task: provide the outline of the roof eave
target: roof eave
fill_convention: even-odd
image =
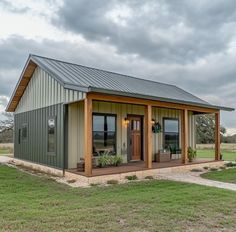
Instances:
[[[5,110],[7,112],[13,112],[16,110],[11,110],[10,107],[13,101],[14,95],[15,97],[16,92],[18,89],[21,82],[23,78],[27,68],[31,60],[31,55],[29,55],[23,69],[16,85],[9,101]]]
[[[157,97],[145,95],[135,93],[135,98],[139,98],[151,100],[158,100],[158,101],[174,103],[183,104],[187,105],[196,106],[212,109],[227,111],[234,111],[235,109],[233,108],[221,106],[218,106],[209,104],[194,103],[196,102],[183,101],[174,99]],[[134,93],[124,92],[111,90],[100,88],[93,87],[89,87],[89,92],[95,92],[108,94],[124,96],[130,97],[134,97]]]
[[[89,90],[89,88],[84,86],[77,85],[66,83],[64,85],[65,90],[66,89],[78,91],[85,92],[87,93]]]

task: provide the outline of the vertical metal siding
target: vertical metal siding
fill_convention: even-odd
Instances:
[[[98,113],[111,113],[117,115],[117,153],[123,155],[125,162],[127,158],[127,128],[123,122],[124,118],[129,114],[133,114],[140,115],[144,116],[145,107],[136,105],[116,103],[103,102],[99,101],[93,101],[93,112]],[[74,168],[81,157],[82,158],[84,156],[83,151],[83,103],[75,103],[69,105],[68,124],[68,131],[69,151],[68,155],[69,163],[69,168]],[[163,129],[163,117],[174,118],[179,118],[179,131],[181,131],[181,111],[179,110],[154,107],[152,109],[152,116],[156,121],[160,123]],[[189,114],[189,145],[195,148],[195,121],[194,116],[191,111]],[[163,148],[163,133],[153,134],[153,155]],[[181,135],[180,137],[180,148],[181,146]]]
[[[21,113],[14,115],[15,125],[14,156],[17,158],[34,162],[58,168],[63,168],[63,156],[64,152],[63,147],[64,142],[63,137],[64,133],[63,110],[63,103],[27,112]],[[49,117],[56,117],[56,153],[52,155],[47,153],[47,122]],[[28,135],[26,140],[24,142],[21,138],[21,144],[18,143],[18,131],[25,122],[28,126]]]
[[[68,168],[76,168],[77,164],[84,155],[84,106],[83,102],[77,102],[79,103],[74,103],[69,105],[68,108]]]
[[[61,103],[76,101],[85,98],[85,93],[77,91],[72,90],[64,89],[64,87],[41,68],[37,67],[23,95],[20,100],[20,101],[15,111],[16,114],[41,108]]]

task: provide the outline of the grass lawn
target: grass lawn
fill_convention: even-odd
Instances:
[[[197,157],[202,158],[214,158],[215,151],[211,149],[203,149],[201,150],[197,150]],[[223,159],[226,161],[235,161],[236,159],[236,153],[235,151],[223,150],[221,152],[223,156]]]
[[[235,192],[226,190],[190,184],[181,183],[169,181],[161,181],[153,180],[142,182],[135,182],[127,184],[108,187],[93,187],[85,189],[80,188],[74,189],[47,179],[44,177],[36,177],[5,166],[0,166],[0,219],[1,231],[106,231],[219,231],[223,230],[230,231],[234,231],[236,224],[235,218],[236,210],[236,196]]]
[[[236,168],[231,168],[233,169],[228,169],[220,171],[214,171],[202,174],[201,176],[204,178],[220,181],[225,182],[231,183],[235,183],[236,185]]]
[[[0,148],[0,155],[4,154],[8,154],[12,153],[11,148]]]

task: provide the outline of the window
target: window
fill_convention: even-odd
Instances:
[[[26,140],[28,135],[27,124],[23,124],[22,127],[22,140]]]
[[[114,154],[116,151],[116,116],[112,115],[93,114],[93,155],[97,155],[105,151],[110,152],[110,154]]]
[[[48,142],[47,149],[49,153],[55,153],[56,151],[56,122],[55,118],[51,118],[49,119],[48,120],[48,139],[47,137]]]
[[[21,129],[18,129],[18,144],[21,144]]]
[[[175,152],[179,149],[179,120],[177,119],[170,119],[164,118],[164,148],[167,149],[167,148]]]

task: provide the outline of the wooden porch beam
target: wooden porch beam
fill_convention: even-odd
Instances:
[[[215,109],[204,107],[190,105],[184,104],[175,103],[159,101],[160,100],[151,100],[139,98],[130,97],[115,95],[106,94],[93,92],[90,92],[86,94],[91,97],[93,100],[111,102],[121,103],[132,104],[147,106],[145,105],[151,105],[155,107],[169,108],[181,110],[186,109],[192,111],[204,113],[214,113],[218,111],[219,110]]]
[[[220,112],[216,112],[218,113],[215,113],[215,159],[216,161],[220,160],[220,152],[221,154],[220,149]]]
[[[84,99],[84,151],[85,169],[85,175],[88,176],[92,176],[92,99],[88,97]]]
[[[181,111],[181,137],[182,147],[181,145],[182,151],[182,163],[185,164],[187,163],[188,159],[188,110],[185,109]]]
[[[151,124],[152,116],[152,107],[151,105],[147,105],[145,111],[145,159],[146,167],[148,168],[152,168],[152,122]]]

